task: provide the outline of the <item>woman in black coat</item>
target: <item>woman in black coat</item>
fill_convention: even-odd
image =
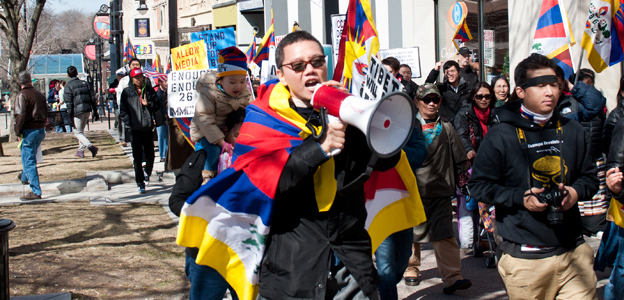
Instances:
[[[454,125],[461,139],[467,154],[469,160],[472,162],[475,156],[479,146],[485,135],[492,125],[492,111],[496,104],[494,92],[491,86],[485,82],[477,82],[469,94],[469,106],[462,108],[455,119]]]

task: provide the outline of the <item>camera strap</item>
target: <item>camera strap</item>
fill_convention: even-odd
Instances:
[[[527,161],[527,181],[529,185],[529,189],[533,187],[533,179],[531,175],[531,165],[533,162],[530,157],[528,143],[525,131],[523,129],[516,127],[516,131],[518,140],[521,148],[525,154]],[[557,119],[556,126],[556,134],[558,142],[559,158],[561,174],[561,180],[560,182],[565,184],[565,168],[563,158],[562,146],[563,140],[563,131],[561,121]]]

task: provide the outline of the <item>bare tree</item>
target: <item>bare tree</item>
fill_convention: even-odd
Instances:
[[[10,66],[11,75],[10,82],[10,96],[11,106],[15,108],[15,97],[20,90],[20,86],[17,79],[18,73],[26,69],[30,56],[38,26],[46,0],[35,0],[31,13],[25,10],[26,0],[0,0],[0,6],[3,12],[0,12],[0,29],[4,34],[8,43],[9,53],[11,63]],[[11,117],[10,133],[9,140],[14,142],[16,138],[14,131],[14,113]],[[20,26],[24,26],[24,37],[20,39]],[[24,9],[24,15],[21,14]]]

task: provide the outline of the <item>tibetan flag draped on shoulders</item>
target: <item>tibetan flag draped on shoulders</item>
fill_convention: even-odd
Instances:
[[[554,61],[564,70],[566,79],[575,72],[570,46],[576,44],[567,14],[562,0],[543,0],[539,16],[532,46],[531,53],[538,53],[546,56]]]
[[[211,180],[188,198],[181,211],[177,241],[180,246],[199,248],[196,263],[210,267],[218,271],[234,289],[241,300],[251,300],[257,297],[259,270],[272,220],[273,203],[282,171],[291,153],[311,132],[305,125],[307,121],[291,108],[289,103],[290,93],[278,80],[274,79],[259,87],[257,100],[248,105],[245,119],[235,146],[232,166]],[[373,176],[365,185],[366,207],[369,215],[365,223],[373,242],[373,250],[391,233],[412,227],[426,220],[417,188],[415,178],[403,153],[397,168]],[[314,176],[315,191],[319,189],[336,193],[338,183],[334,177],[334,162],[333,158],[320,165]],[[319,211],[330,210],[334,199],[320,193],[316,195]]]
[[[380,46],[369,0],[350,0],[342,33],[339,46],[339,54],[333,79],[340,82],[354,95],[360,95],[360,91],[365,81],[371,56],[376,55]]]
[[[587,52],[588,61],[596,72],[601,72],[608,67],[613,65],[623,60],[624,56],[622,52],[624,48],[624,0],[592,0],[589,7],[588,17],[585,26],[581,45]]]
[[[468,41],[473,39],[473,38],[466,22],[466,18],[464,17],[463,17],[461,22],[458,26],[454,35],[453,36],[453,42],[457,50],[460,48],[460,43],[464,43]]]

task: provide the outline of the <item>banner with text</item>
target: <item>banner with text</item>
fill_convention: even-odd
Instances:
[[[171,49],[171,53],[173,68],[174,71],[192,70],[204,70],[208,68],[206,53],[205,43],[201,41],[192,43]]]
[[[196,84],[198,80],[208,70],[187,70],[185,71],[174,71],[168,74],[168,89],[167,93],[168,105],[167,111],[170,118],[193,118],[195,111],[195,106],[198,98],[198,94],[196,90]]]
[[[403,91],[404,87],[401,82],[392,75],[381,63],[381,61],[374,56],[371,56],[370,64],[369,66],[365,84],[362,86],[362,90],[360,92],[360,97],[367,100],[373,100],[377,101],[387,94],[398,91]]]
[[[421,69],[420,62],[419,47],[414,47],[410,48],[402,48],[396,49],[380,50],[379,54],[382,59],[389,57],[393,57],[397,59],[401,64],[406,64],[411,67],[412,74],[412,78],[421,78]]]
[[[494,31],[492,30],[483,30],[484,44],[484,65],[490,67],[494,67],[495,62],[495,58],[494,56],[495,52]]]
[[[236,46],[236,33],[232,27],[231,27],[221,29],[191,33],[191,42],[204,41],[207,51],[207,57],[210,70],[211,69],[216,69],[219,55],[219,51],[228,47]]]
[[[346,14],[332,14],[331,17],[331,33],[333,57],[333,61],[334,67],[338,60],[339,50],[340,41],[345,22],[346,18]],[[327,78],[332,78],[331,76]]]

